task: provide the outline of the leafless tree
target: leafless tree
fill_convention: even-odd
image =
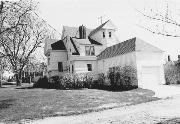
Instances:
[[[0,10],[0,49],[2,49],[1,54],[7,58],[7,61],[9,61],[11,65],[13,72],[15,73],[17,85],[21,85],[22,78],[22,74],[21,74],[24,68],[28,62],[30,57],[31,57],[37,48],[41,46],[41,44],[46,36],[47,30],[43,20],[42,21],[36,13],[36,4],[31,0],[18,0],[20,1],[15,1],[11,2],[7,1],[1,1]]]
[[[155,34],[166,36],[175,37],[180,37],[180,11],[177,6],[180,5],[170,1],[163,1],[163,3],[159,3],[161,6],[152,7],[148,7],[141,10],[140,9],[136,9],[139,15],[140,14],[143,18],[142,20],[144,21],[143,24],[141,23],[137,25],[142,28]],[[160,2],[159,0],[158,2]]]

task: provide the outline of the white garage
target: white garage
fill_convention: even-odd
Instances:
[[[142,66],[142,72],[141,76],[142,82],[142,87],[146,88],[147,86],[147,88],[152,87],[154,87],[158,85],[158,83],[159,85],[161,80],[160,77],[160,67],[158,66]]]
[[[101,73],[108,72],[109,68],[110,68],[118,66],[124,67],[122,66],[130,66],[137,69],[137,82],[138,87],[140,87],[148,89],[165,83],[163,62],[164,62],[163,56],[164,52],[158,48],[146,42],[145,42],[138,38],[135,38],[128,40],[113,46],[107,48],[99,55],[98,56],[98,63],[97,61],[98,72]]]

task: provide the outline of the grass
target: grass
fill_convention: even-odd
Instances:
[[[52,116],[65,116],[74,114],[78,114],[90,112],[95,111],[100,111],[106,109],[111,109],[111,108],[137,104],[151,101],[159,99],[152,96],[155,94],[152,91],[138,88],[133,90],[120,92],[115,92],[102,90],[92,89],[70,90],[64,90],[46,89],[42,89],[34,88],[36,89],[28,88],[18,88],[14,86],[8,86],[0,89],[0,118],[1,122],[18,122],[23,119],[37,119]]]

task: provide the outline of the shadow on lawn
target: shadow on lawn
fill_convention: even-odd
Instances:
[[[13,104],[15,100],[16,99],[7,99],[5,100],[1,100],[0,103],[0,110],[3,109],[9,108],[9,106],[13,105]]]
[[[157,123],[158,124],[180,124],[180,118],[175,118],[171,119]]]
[[[62,88],[64,89],[53,87],[55,86],[45,87],[40,87],[26,86],[21,86],[23,87],[18,87],[15,89],[38,89],[36,88],[45,89],[49,89],[64,90],[76,90],[91,89],[103,90],[107,91],[118,92],[129,91],[135,89],[139,88],[137,87],[122,87],[124,88],[119,87],[113,88],[109,86],[105,86],[95,87],[86,88],[88,87],[80,88]]]
[[[34,87],[30,86],[26,86],[28,87],[19,87],[14,89],[34,89]]]

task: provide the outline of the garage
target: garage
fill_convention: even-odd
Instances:
[[[156,66],[142,66],[142,70],[141,77],[142,81],[141,79],[142,83],[142,86],[145,88],[150,87],[154,87],[160,83],[160,67]]]

